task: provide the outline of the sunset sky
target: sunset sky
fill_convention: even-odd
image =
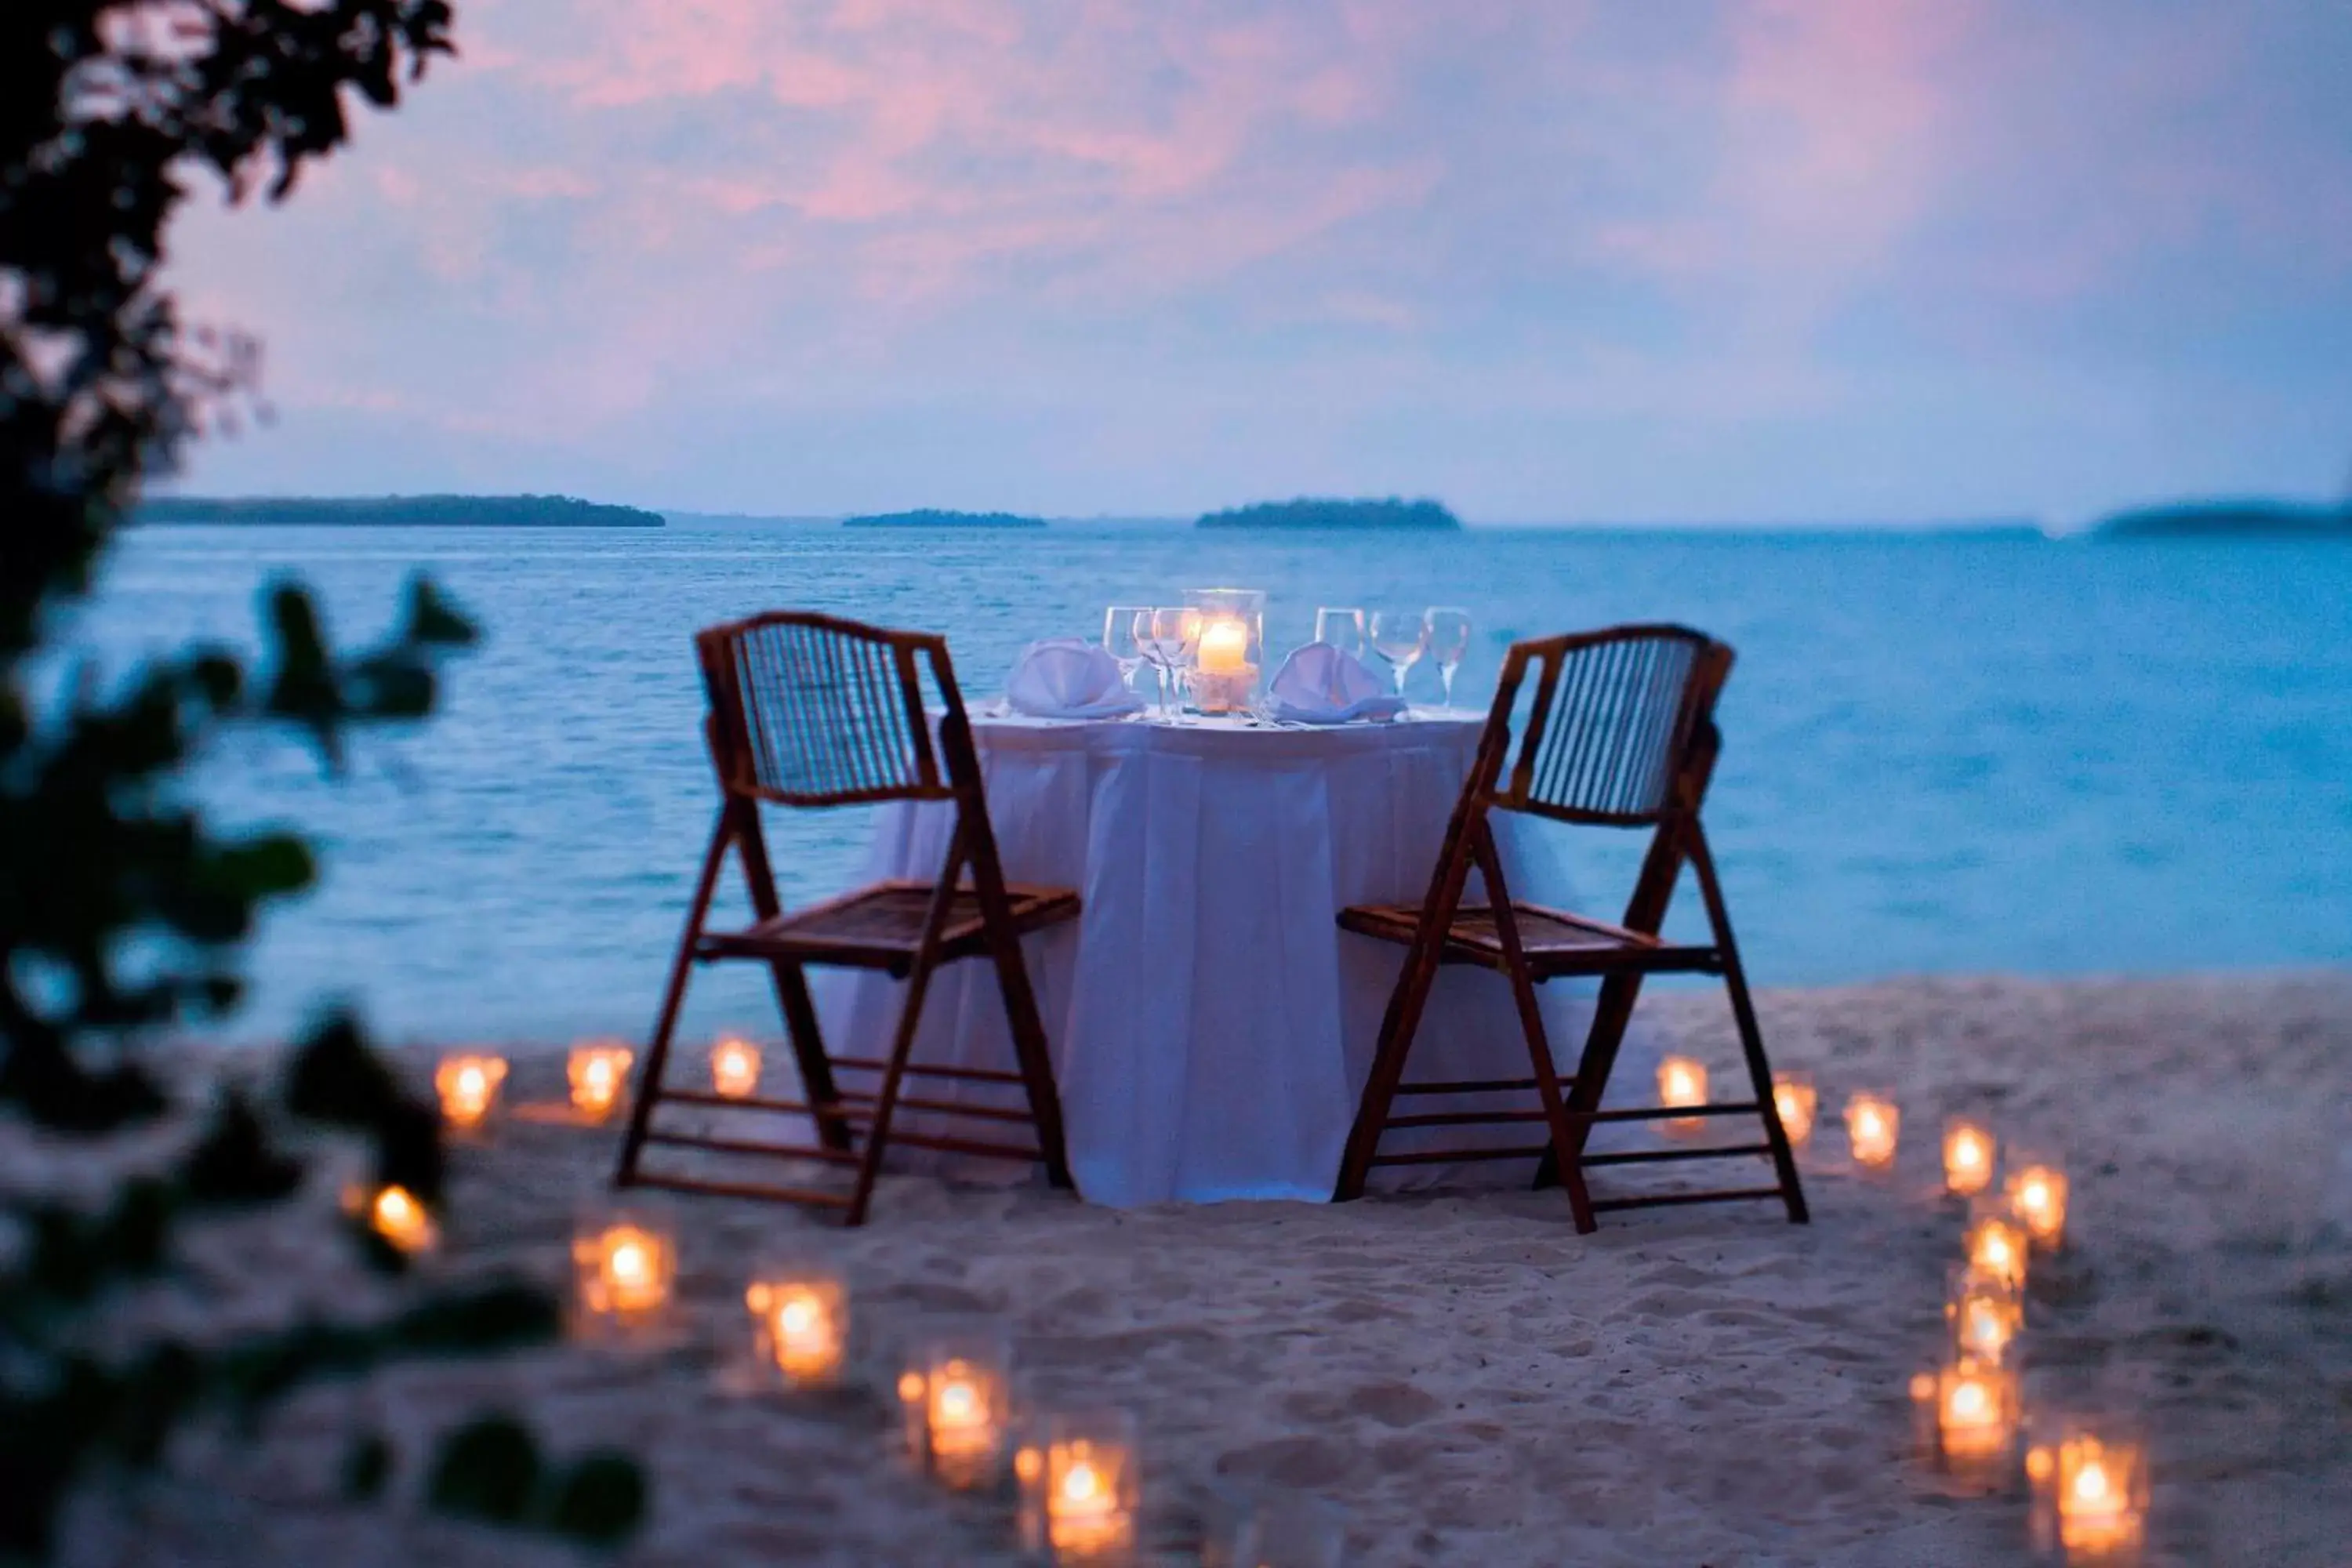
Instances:
[[[928,505],[1080,514],[1175,513],[1293,492],[1435,494],[1475,521],[1841,521],[2030,515],[2063,525],[2129,501],[2193,491],[2338,495],[2352,482],[2352,13],[2348,0],[1294,0],[1250,5],[1092,0],[457,0],[460,47],[394,116],[362,119],[357,146],[281,209],[194,215],[175,247],[190,316],[261,333],[278,427],[203,451],[186,486],[210,493],[550,490],[697,510],[796,514]]]

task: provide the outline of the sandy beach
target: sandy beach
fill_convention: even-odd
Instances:
[[[1763,995],[1764,1025],[1778,1063],[1818,1076],[1824,1115],[1804,1161],[1815,1223],[1793,1228],[1768,1205],[1634,1212],[1580,1238],[1559,1193],[1483,1191],[1321,1205],[1271,1204],[1108,1211],[1034,1186],[992,1190],[910,1176],[887,1179],[866,1230],[844,1234],[792,1209],[715,1198],[678,1202],[684,1314],[672,1343],[642,1351],[569,1344],[496,1364],[408,1369],[286,1407],[257,1447],[191,1442],[167,1481],[89,1492],[74,1514],[65,1562],[79,1564],[556,1563],[572,1552],[425,1516],[408,1467],[385,1509],[361,1513],[337,1501],[332,1477],[344,1437],[362,1419],[413,1432],[489,1404],[524,1412],[563,1449],[620,1443],[650,1462],[656,1510],[618,1561],[633,1565],[1017,1563],[1008,1503],[949,1496],[908,1471],[884,1394],[794,1402],[730,1395],[721,1374],[745,1337],[740,1289],[752,1260],[779,1253],[835,1258],[848,1271],[864,1329],[883,1343],[934,1313],[993,1313],[1010,1326],[1029,1391],[1055,1405],[1129,1407],[1145,1433],[1148,1532],[1165,1563],[1191,1562],[1199,1509],[1220,1478],[1256,1478],[1318,1493],[1346,1509],[1356,1564],[1957,1567],[2028,1561],[2023,1493],[1943,1479],[1916,1457],[1908,1377],[1937,1359],[1944,1281],[1961,1221],[1937,1195],[1935,1125],[1948,1111],[1979,1110],[2002,1136],[2063,1152],[2075,1181],[2070,1250],[2035,1270],[2026,1341],[2038,1396],[2143,1423],[2155,1448],[2150,1563],[2268,1566],[2343,1563],[2352,1514],[2352,974],[2326,973],[2158,982],[1913,981]],[[602,1200],[616,1134],[509,1121],[460,1154],[442,1269],[512,1266],[562,1280],[575,1217]],[[1864,1086],[1895,1092],[1906,1116],[1897,1173],[1867,1180],[1852,1170],[1832,1106]],[[1699,993],[1645,1004],[1675,1042],[1727,1070],[1736,1058],[1718,996]],[[263,1255],[274,1300],[333,1290],[323,1254],[291,1243]],[[552,1054],[518,1060],[510,1098],[551,1098],[561,1068]]]

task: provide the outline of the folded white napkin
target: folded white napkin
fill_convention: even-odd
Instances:
[[[1052,638],[1031,645],[1018,658],[1006,684],[1007,701],[1015,711],[1034,717],[1080,719],[1116,717],[1140,710],[1143,702],[1126,687],[1116,661],[1103,647],[1076,638]]]
[[[1298,648],[1286,658],[1269,686],[1268,705],[1275,717],[1286,721],[1329,724],[1361,720],[1389,721],[1403,711],[1406,703],[1357,658],[1328,643],[1314,642]]]

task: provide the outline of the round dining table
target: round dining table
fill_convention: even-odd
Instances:
[[[1423,900],[1448,818],[1472,763],[1486,715],[1419,709],[1394,721],[1307,727],[1226,719],[1057,721],[975,710],[971,721],[993,828],[1009,880],[1078,889],[1081,917],[1024,940],[1064,1110],[1069,1166],[1087,1200],[1117,1206],[1244,1199],[1328,1200],[1404,949],[1339,930],[1336,914],[1348,904]],[[1412,1047],[1411,1079],[1524,1079],[1528,1057],[1505,980],[1478,968],[1444,970]],[[1013,1057],[991,965],[966,962],[934,976],[912,1059],[953,1066],[1009,1069]],[[832,971],[816,989],[826,1037],[839,1050],[880,1055],[897,1017],[904,983],[870,972]],[[926,803],[879,810],[864,874],[869,879],[935,877],[944,857],[951,813]],[[1518,900],[1575,909],[1564,868],[1542,825],[1496,814],[1506,874]],[[1556,980],[1539,994],[1556,1061],[1572,1071],[1591,1013],[1590,986]],[[1532,1160],[1381,1168],[1393,1186],[1457,1181],[1528,1182]],[[1639,1029],[1628,1036],[1612,1084],[1646,1089],[1658,1053]],[[1487,1147],[1536,1142],[1524,1126],[1440,1130],[1456,1148],[1484,1133]],[[1534,1104],[1532,1094],[1498,1102],[1464,1096],[1446,1109]],[[1416,1131],[1390,1132],[1383,1152],[1411,1151]],[[904,1111],[906,1125],[949,1131],[937,1119]]]

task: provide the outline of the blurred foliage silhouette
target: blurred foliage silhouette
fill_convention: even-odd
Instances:
[[[186,767],[227,731],[254,724],[292,730],[338,770],[355,729],[421,719],[434,708],[440,662],[475,634],[426,581],[412,582],[396,631],[356,652],[331,647],[309,593],[290,583],[268,590],[258,667],[221,647],[192,647],[107,680],[60,647],[144,478],[169,471],[186,442],[266,415],[250,340],[183,326],[161,274],[168,221],[197,184],[284,199],[306,167],[345,142],[356,100],[388,110],[435,55],[454,53],[444,0],[9,0],[0,7],[0,1112],[8,1142],[68,1154],[20,1164],[81,1181],[26,1179],[0,1193],[0,1563],[52,1555],[64,1502],[104,1470],[156,1467],[175,1433],[209,1415],[248,1421],[301,1385],[398,1359],[486,1353],[551,1338],[561,1321],[553,1298],[527,1285],[386,1281],[385,1308],[361,1322],[308,1319],[208,1337],[141,1326],[140,1297],[190,1276],[190,1238],[262,1211],[285,1224],[347,1225],[353,1268],[396,1275],[403,1257],[314,1200],[321,1150],[347,1149],[434,1207],[443,1199],[444,1164],[436,1115],[370,1051],[357,1020],[335,1014],[294,1047],[277,1082],[226,1085],[161,1056],[158,1041],[238,1007],[241,954],[260,908],[308,888],[315,863],[299,836],[215,834],[186,794]],[[551,1465],[527,1427],[491,1414],[442,1441],[425,1493],[433,1507],[599,1542],[625,1538],[643,1514],[644,1484],[633,1462],[608,1453]],[[356,1441],[342,1471],[354,1499],[379,1494],[401,1462],[387,1438]]]

